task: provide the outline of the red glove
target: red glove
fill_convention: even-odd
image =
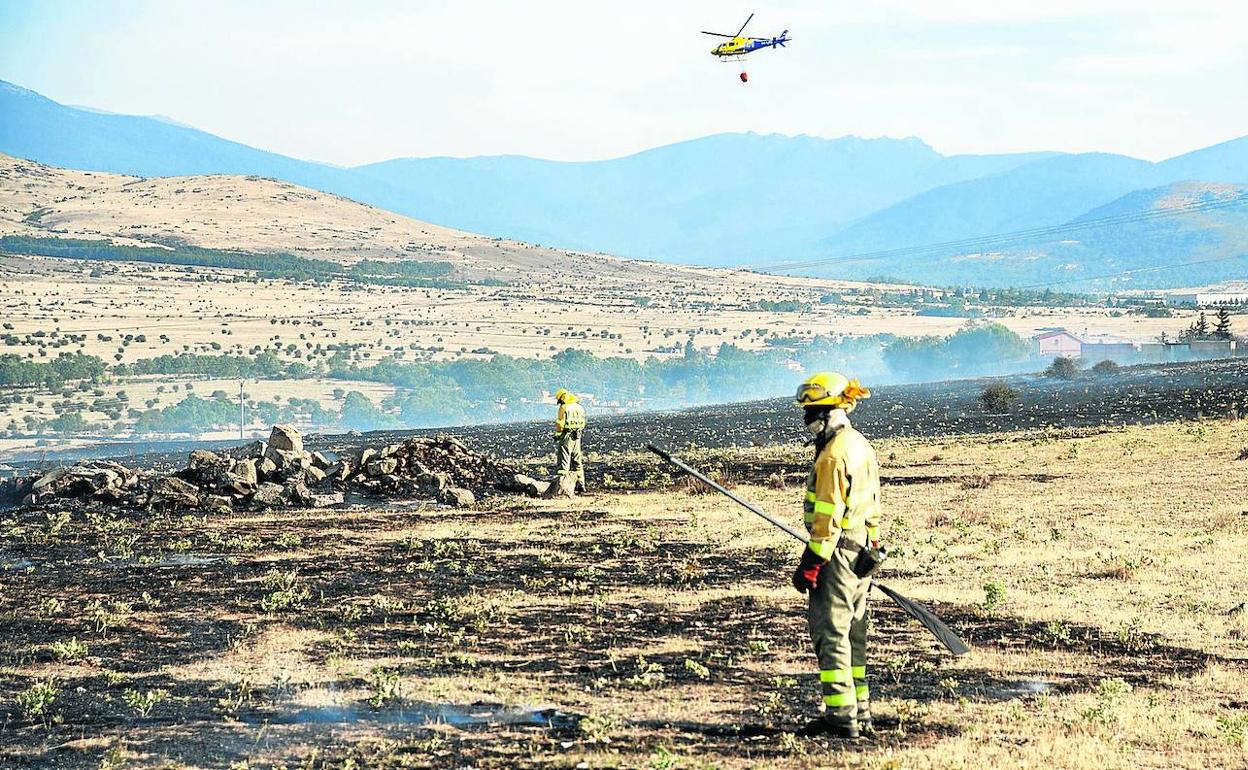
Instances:
[[[795,589],[803,593],[816,589],[821,571],[828,561],[813,552],[808,546],[803,552],[798,566],[794,572],[792,580]]]

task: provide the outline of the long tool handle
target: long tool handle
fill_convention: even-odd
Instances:
[[[646,448],[660,457],[664,460],[713,489],[725,495],[734,501],[767,521],[776,527],[803,543],[809,542],[809,537],[806,533],[792,527],[750,503],[686,464],[666,451],[648,442]]]
[[[955,656],[962,656],[971,649],[942,621],[921,604],[902,595],[873,579],[872,585],[891,599],[900,607],[924,626]],[[646,448],[664,460],[713,489],[723,494],[801,542],[808,543],[809,538],[807,534],[793,528],[745,500],[657,446],[647,443]]]

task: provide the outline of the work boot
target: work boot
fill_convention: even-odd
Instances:
[[[859,738],[859,727],[854,716],[840,716],[826,715],[820,718],[811,720],[804,726],[797,731],[797,735],[805,737],[811,737],[824,735],[845,740],[853,740]]]
[[[874,728],[869,702],[859,701],[858,703],[856,719],[859,731],[864,734],[870,734],[874,732]]]
[[[575,486],[575,492],[578,494],[587,494],[587,488],[584,482],[578,481]]]

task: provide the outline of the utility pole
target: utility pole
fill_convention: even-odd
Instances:
[[[245,380],[240,380],[239,385],[239,422],[240,440],[244,440],[245,411],[244,388]]]

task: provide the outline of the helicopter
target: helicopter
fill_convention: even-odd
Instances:
[[[727,42],[722,43],[714,48],[711,53],[722,61],[739,59],[750,53],[765,48],[783,47],[791,38],[787,37],[789,30],[784,30],[779,36],[770,38],[744,37],[742,33],[754,16],[752,12],[735,35],[730,35],[706,31],[702,31],[703,34],[719,37],[728,38]],[[748,82],[748,73],[744,71],[739,75],[742,82]]]

